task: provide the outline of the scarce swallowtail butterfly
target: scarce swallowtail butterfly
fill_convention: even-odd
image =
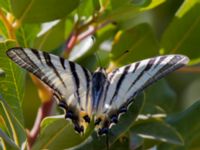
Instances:
[[[136,62],[116,69],[109,73],[107,73],[105,69],[99,68],[94,72],[92,73],[85,68],[75,63],[54,55],[33,49],[16,47],[17,48],[12,48],[7,51],[7,55],[18,65],[32,73],[49,86],[53,91],[53,97],[57,102],[60,107],[64,109],[66,119],[71,119],[74,125],[74,129],[79,133],[85,132],[85,128],[84,124],[90,123],[92,116],[97,129],[98,135],[107,134],[112,124],[116,124],[118,122],[120,114],[125,113],[135,97],[144,89],[157,80],[169,73],[187,64],[189,60],[186,56],[180,55],[167,55],[155,57]]]

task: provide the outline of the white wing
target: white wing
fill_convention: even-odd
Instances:
[[[99,107],[101,108],[101,112],[107,112],[111,110],[112,109],[118,109],[124,105],[128,105],[133,99],[139,93],[145,88],[157,80],[161,78],[167,74],[181,67],[186,64],[190,60],[186,57],[181,55],[164,55],[166,56],[161,56],[148,59],[124,66],[115,70],[108,74],[108,81],[105,87],[104,93],[102,97],[101,104]]]
[[[69,61],[65,60],[62,58],[48,53],[27,48],[12,48],[7,51],[7,55],[15,62],[20,66],[24,68],[34,74],[51,88],[53,89],[54,93],[54,97],[63,108],[69,109],[69,107],[76,108],[76,110],[88,112],[88,104],[91,85],[91,73],[87,70],[79,65]]]
[[[144,60],[128,65],[122,67],[115,70],[108,74],[107,81],[104,87],[104,90],[100,101],[98,107],[97,116],[96,121],[98,125],[98,134],[100,135],[108,133],[108,128],[110,128],[112,123],[117,123],[119,118],[119,114],[126,112],[129,105],[138,94],[148,86],[157,80],[161,78],[167,74],[181,67],[186,64],[190,60],[186,57],[181,55],[165,55]]]

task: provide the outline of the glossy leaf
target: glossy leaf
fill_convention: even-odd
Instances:
[[[5,73],[0,67],[0,76],[6,75],[5,74]]]
[[[78,15],[81,17],[89,17],[93,15],[94,11],[94,9],[93,0],[83,0],[85,1],[81,1],[79,6],[78,9]]]
[[[8,11],[11,11],[10,0],[1,0],[0,3],[0,7],[1,7]]]
[[[108,15],[103,17],[102,19],[108,20],[112,20],[119,21],[125,20],[131,17],[132,17],[137,14],[144,11],[149,10],[163,3],[166,0],[150,0],[152,1],[147,0],[146,2],[139,4],[140,3],[136,4],[130,2],[132,1],[128,1],[126,0],[125,2],[123,1],[119,2],[118,0],[116,5],[115,3],[116,7],[115,5],[111,13],[108,13]]]
[[[147,119],[140,122],[141,121],[137,121],[135,125],[131,128],[131,133],[132,131],[135,135],[136,134],[145,139],[150,139],[163,142],[179,145],[183,145],[183,140],[181,136],[174,128],[167,124],[163,122],[153,119]]]
[[[151,104],[160,107],[168,113],[172,111],[176,102],[176,94],[173,90],[169,85],[165,79],[161,80],[156,83],[155,83],[150,87],[146,90],[147,99],[147,103],[144,105],[148,104],[146,105]],[[148,112],[148,107],[145,107],[144,111]],[[159,91],[160,92],[155,92],[155,91]]]
[[[33,43],[34,39],[35,41],[36,36],[40,29],[40,25],[38,24],[24,24],[20,26],[16,31],[16,37],[18,42],[21,48],[22,47],[32,47]]]
[[[58,116],[54,117],[50,117],[45,119],[42,123],[41,127],[42,129],[40,134],[37,140],[32,149],[34,150],[41,149],[63,149],[72,147],[78,144],[79,144],[86,139],[88,135],[87,134],[83,136],[79,135],[80,134],[75,133],[72,123],[68,121],[67,122],[65,118],[64,120],[64,116]]]
[[[0,137],[2,137],[4,139],[5,143],[12,147],[14,149],[19,149],[19,147],[6,135],[0,128]]]
[[[35,40],[34,45],[33,47],[40,50],[51,50],[57,48],[63,43],[64,43],[65,37],[65,21],[63,20],[61,21],[56,21],[59,22],[54,25],[52,25],[52,27],[48,30],[45,32],[41,32],[37,34],[39,35]],[[46,30],[49,25],[50,27],[50,23],[44,26],[44,27]]]
[[[199,47],[200,30],[199,25],[200,27],[200,17],[198,13],[200,8],[200,2],[199,0],[195,0],[193,1],[185,1],[179,9],[175,15],[172,21],[168,27],[165,31],[162,38],[161,45],[162,47],[161,52],[164,53],[179,53],[187,55],[191,59],[191,63],[198,63],[200,59],[199,60],[200,55],[200,51],[198,51]]]
[[[16,117],[14,113],[3,97],[0,97],[0,111],[4,119],[7,130],[7,132],[5,133],[1,133],[3,134],[6,141],[11,146],[16,148],[17,147],[21,147],[24,143],[26,140],[26,135],[25,130],[23,126]],[[10,140],[8,139],[10,136]]]
[[[158,55],[159,46],[157,41],[156,40],[150,27],[146,24],[141,24],[129,30],[125,31],[118,32],[118,33],[115,37],[115,38],[113,46],[111,53],[111,59],[115,62],[113,63],[121,64],[125,64],[132,63],[136,61],[141,60],[145,58],[152,57],[156,55]]]
[[[11,4],[13,12],[16,18],[21,22],[45,22],[63,18],[65,17],[78,6],[79,2],[79,0],[59,0],[61,1],[53,0],[19,0],[16,2],[15,0],[11,0]]]
[[[23,125],[23,120],[22,107],[21,107],[23,99],[24,88],[24,84],[25,72],[10,60],[6,55],[6,51],[10,48],[16,46],[16,43],[13,41],[8,41],[4,42],[1,42],[0,45],[0,67],[4,70],[5,74],[5,78],[0,78],[0,91],[2,94],[2,95],[6,101],[13,111],[18,121],[19,120]]]
[[[84,54],[88,53],[88,52],[93,45],[94,45],[95,39],[91,36],[90,36],[86,38],[76,45],[71,52],[69,58],[69,60],[75,61],[76,59],[80,59]]]
[[[3,38],[7,38],[8,36],[8,34],[5,26],[3,22],[0,20],[0,30],[1,28],[0,33]]]
[[[167,149],[176,150],[182,150],[186,149],[195,150],[199,148],[200,146],[200,142],[199,144],[200,138],[200,123],[199,119],[200,109],[200,101],[199,101],[195,103],[190,107],[184,111],[175,115],[170,115],[172,116],[167,117],[167,122],[177,129],[177,130],[182,136],[184,140],[184,146],[180,146],[165,144],[161,144],[158,148],[163,150]]]

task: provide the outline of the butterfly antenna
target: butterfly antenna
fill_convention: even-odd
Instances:
[[[100,58],[98,54],[96,53],[95,52],[96,59],[100,67],[102,67],[101,59]]]

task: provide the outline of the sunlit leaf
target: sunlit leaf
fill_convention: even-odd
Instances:
[[[0,91],[2,94],[2,95],[6,101],[13,111],[17,119],[23,124],[23,119],[22,110],[22,106],[21,108],[24,92],[24,78],[25,72],[10,60],[6,55],[6,51],[10,48],[16,46],[16,43],[13,41],[8,41],[4,42],[1,42],[0,45],[0,67],[4,70],[5,74],[5,76],[4,78],[0,78]]]
[[[42,123],[41,128],[42,130],[37,140],[32,149],[34,150],[41,149],[63,149],[72,147],[78,144],[79,144],[86,139],[88,135],[86,135],[82,136],[76,133],[75,132],[72,123],[68,121],[63,117],[65,116],[58,116],[54,117],[49,117],[45,119]]]
[[[0,67],[0,76],[3,76],[5,73]]]
[[[135,4],[130,1],[125,0],[127,1],[123,2],[125,1],[117,1],[117,4],[115,4],[116,6],[115,5],[113,9],[110,13],[109,12],[107,16],[102,17],[102,19],[109,20],[113,20],[120,21],[125,20],[131,17],[132,17],[137,14],[144,11],[149,10],[163,3],[166,0],[150,0],[152,1],[147,0],[146,2],[140,4],[135,3]]]
[[[158,55],[159,46],[157,41],[156,40],[150,27],[146,24],[141,24],[129,30],[123,31],[118,32],[118,33],[115,37],[115,38],[113,46],[111,53],[111,59],[112,59],[114,63],[121,64],[125,64],[132,63],[136,61],[157,55]]]
[[[0,111],[5,121],[6,129],[7,127],[7,132],[1,133],[4,134],[6,142],[7,142],[13,147],[21,147],[26,140],[26,135],[25,130],[23,126],[16,117],[13,111],[3,97],[1,95],[0,100]],[[8,138],[10,138],[10,142],[9,140]]]
[[[63,43],[64,43],[65,37],[65,20],[61,20],[63,21],[59,21],[43,24],[44,25],[43,30],[48,30],[46,31],[42,31],[36,36],[38,36],[35,40],[34,45],[33,47],[40,50],[51,50],[57,48]],[[47,27],[51,26],[50,27],[50,28]]]
[[[151,139],[168,143],[180,145],[183,145],[183,140],[179,133],[172,127],[169,125],[161,121],[153,119],[148,119],[144,121],[143,120],[140,124],[140,121],[136,121],[138,122],[131,128],[131,133],[132,131],[135,135],[136,134],[145,139]]]
[[[200,8],[200,1],[196,0],[192,1],[186,1],[184,2],[175,15],[172,21],[168,27],[165,31],[162,38],[161,43],[162,48],[161,51],[163,53],[179,53],[187,55],[191,59],[191,63],[196,63],[200,62],[200,51],[198,51],[199,47],[200,30],[199,25],[200,27],[200,17],[198,13]]]
[[[51,21],[57,19],[63,18],[66,16],[78,6],[79,2],[79,0],[59,0],[61,1],[53,0],[19,0],[16,2],[15,0],[11,0],[11,4],[14,15],[18,18],[20,22],[44,22]]]

